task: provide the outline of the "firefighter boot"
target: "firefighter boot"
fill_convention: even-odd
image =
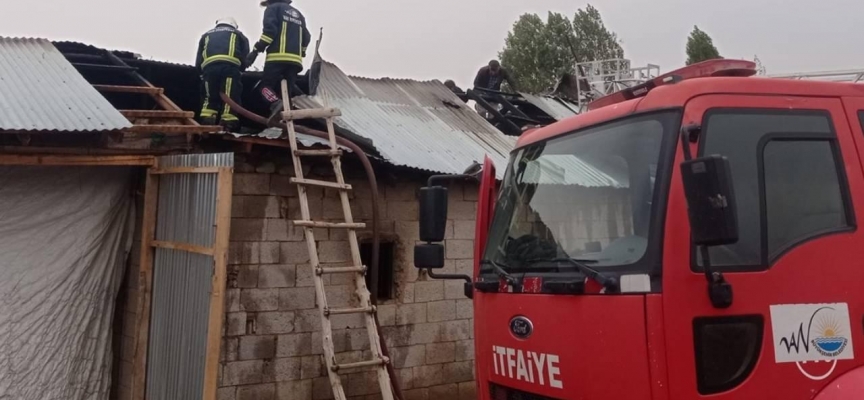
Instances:
[[[215,116],[207,116],[209,117],[204,117],[200,118],[200,123],[201,125],[210,126],[217,125],[217,117]]]

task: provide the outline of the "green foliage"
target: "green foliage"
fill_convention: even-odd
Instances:
[[[499,54],[502,65],[509,71],[518,82],[521,90],[538,93],[551,89],[564,73],[573,73],[576,62],[581,62],[617,58],[623,58],[623,51],[616,34],[606,29],[598,10],[589,4],[585,10],[578,9],[572,21],[562,14],[550,12],[545,23],[537,14],[524,14],[514,24],[506,39],[504,48]]]
[[[699,26],[694,26],[694,29],[689,36],[686,47],[687,60],[685,64],[689,65],[703,61],[722,58],[709,35],[697,27]]]

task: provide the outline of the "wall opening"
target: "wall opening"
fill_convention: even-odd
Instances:
[[[380,245],[378,287],[378,300],[389,300],[393,298],[394,264],[395,244],[392,242],[381,242]],[[364,265],[370,266],[372,257],[372,241],[360,243],[360,247],[361,259]],[[371,288],[371,274],[367,273],[366,278],[366,285]]]

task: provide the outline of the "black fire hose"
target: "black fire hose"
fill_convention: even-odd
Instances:
[[[373,208],[372,215],[372,259],[369,268],[371,281],[377,283],[378,275],[378,267],[380,252],[380,234],[379,230],[380,220],[378,201],[379,194],[376,176],[371,163],[364,151],[357,145],[351,141],[339,136],[335,136],[337,144],[347,147],[358,156],[366,173],[371,190],[371,200]],[[269,126],[268,119],[243,108],[224,93],[220,93],[222,100],[241,115],[250,120],[265,126]],[[400,384],[391,360],[386,366],[396,400],[403,400]],[[296,132],[320,138],[329,142],[329,135],[325,132],[301,126],[294,125]],[[390,358],[388,348],[383,338],[377,313],[373,313],[375,320],[383,356]],[[377,306],[378,298],[377,289],[369,292],[372,304]],[[274,123],[277,127],[287,130],[287,124],[279,123]]]

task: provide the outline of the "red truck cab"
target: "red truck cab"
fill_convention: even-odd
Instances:
[[[499,183],[488,159],[483,167],[478,208],[475,269],[465,293],[474,298],[477,396],[482,400],[611,399],[634,400],[695,399],[864,399],[864,260],[858,246],[864,247],[864,232],[858,229],[864,208],[864,85],[752,78],[753,64],[743,61],[712,61],[677,70],[645,85],[598,101],[591,111],[521,136]],[[687,168],[704,173],[705,164],[687,164],[689,154],[697,160],[722,159],[729,190],[709,203],[721,208],[734,203],[726,221],[688,214],[695,197],[685,186]],[[446,211],[446,195],[421,196],[427,243],[415,252],[418,268],[438,266],[434,216]],[[734,224],[734,239],[709,246],[695,241],[696,218],[704,229]]]

